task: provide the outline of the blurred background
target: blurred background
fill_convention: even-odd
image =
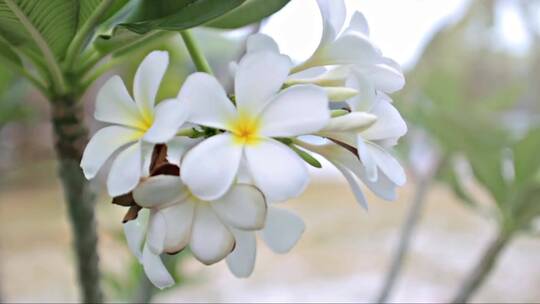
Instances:
[[[485,282],[472,298],[472,302],[540,302],[540,194],[540,178],[535,168],[540,165],[540,142],[538,128],[540,119],[540,1],[532,0],[378,0],[347,0],[349,17],[355,9],[364,13],[371,27],[371,37],[387,56],[399,61],[406,73],[407,85],[403,91],[394,95],[395,104],[407,120],[410,132],[400,143],[397,153],[410,176],[407,185],[399,190],[399,200],[386,203],[367,192],[371,207],[366,212],[357,204],[344,179],[326,162],[321,170],[313,170],[312,182],[305,195],[286,204],[301,214],[307,226],[304,236],[290,254],[276,255],[260,243],[255,272],[249,279],[235,279],[224,262],[208,267],[197,262],[186,252],[168,260],[179,283],[176,287],[159,293],[151,288],[124,242],[121,221],[124,210],[111,204],[104,190],[104,175],[94,185],[101,195],[97,207],[98,213],[100,257],[107,300],[113,301],[146,301],[151,297],[158,302],[201,301],[246,302],[309,301],[368,302],[376,299],[394,257],[404,222],[413,232],[402,271],[388,300],[394,302],[445,302],[451,299],[500,231],[512,223],[514,233]],[[7,302],[43,302],[76,301],[78,297],[69,230],[62,193],[56,174],[48,106],[43,97],[10,71],[0,66],[0,298]],[[317,45],[321,32],[320,17],[314,0],[292,0],[284,9],[259,24],[231,32],[203,29],[194,32],[222,83],[231,86],[228,63],[243,56],[246,36],[259,31],[270,35],[279,43],[281,51],[297,61],[307,58]],[[176,38],[149,47],[169,50],[173,60],[159,94],[163,98],[176,95],[185,77],[194,70],[180,39]],[[100,79],[86,95],[87,121],[93,132],[101,126],[91,117],[96,91],[112,73]],[[121,74],[128,86],[139,63],[146,53],[142,52],[113,73]]]

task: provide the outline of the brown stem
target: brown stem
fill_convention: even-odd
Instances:
[[[84,124],[82,107],[72,98],[59,98],[52,103],[52,119],[56,152],[59,165],[59,176],[63,186],[65,199],[73,233],[79,282],[82,290],[82,300],[87,303],[98,303],[103,301],[99,279],[100,275],[98,265],[97,240],[97,233],[94,207],[95,201],[95,196],[83,174],[79,164],[81,159],[84,148],[88,140],[88,131]]]
[[[470,298],[483,283],[493,269],[502,251],[510,241],[512,237],[512,233],[500,232],[496,238],[492,241],[484,252],[481,258],[478,262],[475,267],[467,277],[451,303],[467,303]]]

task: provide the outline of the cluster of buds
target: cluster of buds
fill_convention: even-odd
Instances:
[[[239,277],[250,276],[255,265],[257,233],[276,253],[287,253],[297,242],[306,227],[298,215],[275,204],[301,195],[309,183],[308,165],[321,167],[314,154],[324,157],[343,174],[361,206],[368,207],[361,188],[362,183],[382,199],[395,200],[397,187],[405,183],[406,177],[403,169],[388,151],[407,130],[405,123],[388,95],[402,88],[404,84],[403,73],[395,62],[385,57],[369,38],[369,28],[363,15],[356,11],[348,26],[344,26],[346,12],[343,0],[318,0],[323,22],[323,34],[319,45],[311,57],[295,66],[287,55],[281,54],[276,43],[267,35],[257,34],[248,38],[246,55],[237,63],[231,63],[235,91],[228,94],[215,77],[198,71],[187,78],[176,98],[155,102],[157,92],[168,65],[168,53],[161,51],[153,51],[141,62],[134,79],[132,98],[119,76],[114,76],[107,81],[97,96],[95,119],[113,124],[98,131],[87,145],[81,164],[86,177],[92,179],[114,151],[121,150],[114,159],[107,180],[107,188],[115,204],[130,207],[123,221],[128,244],[143,266],[148,277],[160,289],[175,283],[160,259],[161,253],[174,254],[188,247],[196,259],[205,264],[212,264],[225,259],[232,273]]]

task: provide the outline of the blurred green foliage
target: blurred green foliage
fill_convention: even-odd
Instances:
[[[453,25],[444,27],[435,34],[415,68],[407,75],[408,83],[397,104],[411,124],[428,132],[447,158],[452,159],[456,156],[464,156],[470,165],[475,178],[491,195],[494,203],[489,214],[495,214],[502,230],[520,231],[528,228],[534,218],[540,216],[540,128],[537,120],[538,108],[527,98],[539,98],[529,94],[530,83],[523,81],[523,74],[540,84],[540,77],[530,62],[537,52],[530,52],[532,58],[525,58],[508,53],[494,46],[492,37],[496,20],[495,16],[497,1],[472,1],[463,19]],[[462,186],[459,175],[450,161],[440,173],[440,178],[450,186],[462,201],[477,210],[482,210],[481,206]],[[516,113],[520,114],[519,119],[511,116]]]

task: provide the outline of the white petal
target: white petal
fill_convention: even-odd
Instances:
[[[144,270],[148,278],[157,288],[162,289],[170,287],[174,285],[174,280],[168,271],[165,267],[159,256],[153,253],[149,250],[148,246],[144,246],[142,261]]]
[[[351,75],[347,78],[346,85],[356,89],[361,93],[347,101],[347,103],[353,111],[371,111],[374,105],[377,101],[376,89],[374,83],[364,74],[357,70],[353,70]]]
[[[396,139],[406,134],[407,130],[407,126],[404,120],[392,104],[380,98],[370,112],[372,114],[377,116],[377,122],[369,128],[361,133],[362,137],[367,140],[373,141],[378,140]]]
[[[228,133],[218,135],[214,136],[202,142],[189,151],[184,158],[182,165],[181,176],[184,183],[188,186],[192,193],[204,200],[210,201],[215,200],[224,195],[230,188],[236,176],[239,166],[242,154],[242,146],[234,143],[232,135]]]
[[[133,197],[136,203],[142,207],[149,208],[153,208],[162,206],[176,202],[180,200],[189,193],[184,185],[179,176],[163,175],[157,175],[146,179],[137,186],[133,191]]]
[[[372,125],[376,122],[377,118],[376,116],[369,113],[363,112],[353,112],[342,116],[335,117],[330,119],[327,125],[323,128],[322,132],[342,132],[346,131],[355,132],[359,132],[364,130]]]
[[[310,61],[312,62],[311,66],[333,65],[344,64],[371,64],[381,62],[381,57],[379,51],[365,35],[355,32],[350,32],[342,35],[332,43],[318,50]]]
[[[261,134],[272,137],[285,137],[308,134],[316,132],[323,128],[328,122],[330,118],[330,112],[328,106],[328,100],[325,91],[318,87],[311,85],[298,85],[286,89],[274,98],[263,111],[260,118],[261,124]]]
[[[219,219],[211,207],[207,204],[199,203],[196,207],[192,231],[192,235],[190,245],[191,250],[196,258],[204,264],[209,265],[218,262],[224,258],[233,250],[235,242],[232,234],[227,228]]]
[[[388,201],[392,201],[397,199],[397,195],[396,190],[397,185],[390,180],[384,173],[379,170],[377,182],[373,182],[366,178],[362,171],[358,172],[357,176],[358,176],[369,189],[379,197],[383,199]]]
[[[290,198],[299,196],[305,189],[309,182],[309,176],[308,171],[304,162],[298,155],[285,145],[273,139],[262,139],[261,142],[254,146],[246,146],[245,153],[249,168],[252,176],[257,186],[265,195],[268,201],[273,202],[278,202],[286,200]]]
[[[155,145],[147,142],[141,141],[142,159],[143,159],[142,164],[142,176],[149,176],[150,174],[150,167],[152,160],[153,153]]]
[[[140,114],[136,105],[129,94],[122,80],[119,76],[115,75],[108,80],[99,91],[97,95],[94,116],[96,120],[123,125],[130,126],[136,128],[144,129],[144,119]]]
[[[368,206],[367,201],[364,195],[360,185],[357,179],[351,171],[347,168],[337,163],[333,163],[339,171],[340,171],[347,181],[357,201],[363,208],[367,210]],[[359,162],[358,165],[360,165]]]
[[[249,53],[261,51],[269,51],[274,52],[279,54],[279,48],[276,42],[269,36],[261,33],[257,33],[248,37],[246,44],[246,52]]]
[[[354,31],[359,32],[365,35],[365,36],[369,36],[370,32],[367,20],[363,14],[357,11],[353,13],[353,15],[349,24],[349,25],[345,31],[345,32],[350,31]]]
[[[165,143],[174,137],[181,125],[183,125],[187,118],[187,112],[183,104],[176,99],[168,99],[158,104],[155,109],[155,115],[153,124],[143,137],[144,140],[153,143]]]
[[[384,174],[394,183],[399,186],[405,185],[406,181],[406,175],[404,170],[396,159],[389,153],[382,148],[372,143],[367,142],[366,146],[369,153],[377,165]]]
[[[236,277],[243,278],[249,277],[253,271],[255,265],[256,255],[256,238],[254,232],[232,229],[231,231],[233,234],[236,241],[235,247],[232,253],[227,256],[226,261],[230,270]]]
[[[141,174],[142,166],[141,143],[137,142],[124,150],[117,156],[113,163],[107,180],[107,184],[109,195],[113,197],[128,193],[135,188],[139,181]]]
[[[359,157],[361,162],[365,169],[367,179],[373,182],[377,181],[378,175],[377,163],[374,158],[371,152],[368,148],[368,144],[360,137],[358,137],[357,142],[358,157]]]
[[[148,221],[148,210],[139,210],[138,218],[127,222],[123,224],[124,232],[127,243],[129,248],[140,262],[142,258],[142,246],[144,242]]]
[[[347,78],[350,74],[351,70],[350,66],[344,65],[328,70],[322,67],[317,67],[311,68],[301,72],[291,75],[287,81],[287,84],[293,84],[310,83],[322,86],[345,86]],[[309,71],[322,71],[321,73],[315,75],[314,72]],[[312,72],[314,75],[310,76]]]
[[[397,69],[392,66],[388,64],[378,64],[373,66],[370,72],[369,76],[374,83],[377,89],[387,93],[393,93],[400,90],[404,87],[405,83],[405,78],[403,74],[400,69]]]
[[[155,101],[156,96],[162,79],[167,69],[169,59],[167,51],[153,51],[145,57],[139,66],[135,74],[133,87],[135,100],[142,116],[148,121],[152,121]]]
[[[235,94],[237,107],[240,112],[247,112],[253,115],[258,114],[278,91],[281,88],[289,73],[291,65],[291,61],[288,57],[269,51],[262,51],[260,52],[250,53],[244,56],[240,62],[235,77]]]
[[[323,34],[322,43],[328,43],[335,39],[335,38],[340,31],[342,27],[346,17],[346,9],[345,4],[343,0],[317,0],[318,5],[320,10],[323,21]]]
[[[236,110],[234,106],[227,96],[225,91],[219,82],[212,76],[205,73],[194,73],[187,78],[180,91],[178,97],[181,103],[185,103],[185,107],[189,113],[188,121],[198,124],[222,129],[226,129],[230,120],[236,115]]]
[[[258,189],[253,186],[244,184],[238,184],[232,186],[230,190],[221,198],[210,203],[211,206],[222,220],[228,224],[236,228],[246,230],[257,230],[263,228],[266,215],[266,203],[263,195]]]
[[[164,249],[165,239],[167,228],[164,216],[157,210],[153,210],[150,215],[148,229],[146,245],[154,254],[158,255],[163,253]]]
[[[131,142],[138,140],[142,135],[142,133],[133,129],[121,127],[122,126],[110,126],[101,129],[91,138],[84,151],[81,163],[81,167],[86,178],[89,179],[93,178],[109,157],[119,148]]]
[[[202,141],[198,138],[192,138],[181,136],[174,138],[167,143],[167,160],[171,163],[176,165],[180,165],[182,157],[192,148],[196,145]]]
[[[262,231],[262,237],[271,250],[277,253],[287,253],[293,248],[298,241],[305,230],[305,226],[303,220],[295,214],[288,210],[271,207],[268,211],[267,221],[265,227]]]
[[[170,253],[176,253],[183,249],[189,242],[191,234],[195,203],[189,201],[185,201],[158,211],[164,216],[167,227],[164,248],[165,252]]]
[[[315,67],[300,72],[289,75],[288,79],[287,79],[286,83],[290,84],[294,84],[299,83],[295,81],[297,81],[305,83],[310,83],[309,81],[310,79],[314,79],[323,75],[327,73],[327,69],[323,67]]]
[[[325,90],[329,100],[333,102],[342,102],[347,100],[358,95],[359,95],[359,91],[357,90],[345,87],[340,87],[326,86],[322,88]]]

